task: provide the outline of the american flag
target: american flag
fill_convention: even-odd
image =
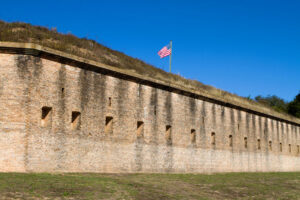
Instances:
[[[161,57],[159,58],[163,58],[170,55],[171,53],[171,49],[168,44],[167,46],[164,46],[159,52],[158,50],[158,55]]]

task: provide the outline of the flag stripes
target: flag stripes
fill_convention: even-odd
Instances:
[[[166,46],[165,46],[159,51],[158,52],[158,56],[159,54],[160,58],[163,58],[170,55],[171,53],[171,48],[169,48]]]

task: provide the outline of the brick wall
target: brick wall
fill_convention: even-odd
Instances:
[[[86,66],[69,65],[43,58],[27,55],[17,55],[0,53],[0,171],[55,172],[59,171],[72,172],[176,172],[184,173],[197,172],[203,173],[241,171],[300,171],[300,154],[298,150],[300,143],[300,126],[293,124],[268,118],[166,90],[167,89],[146,85],[137,81],[130,81],[116,75],[111,75],[93,70]]]

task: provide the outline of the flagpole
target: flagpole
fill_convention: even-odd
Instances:
[[[169,58],[170,56],[169,61],[169,71],[171,74],[171,68],[172,54],[172,39],[170,42],[170,46],[171,52]]]

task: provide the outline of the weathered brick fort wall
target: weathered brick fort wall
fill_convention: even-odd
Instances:
[[[257,171],[300,171],[300,124],[297,118],[281,118],[268,113],[261,113],[251,109],[209,98],[190,91],[186,91],[129,74],[124,74],[106,66],[98,66],[90,61],[85,61],[34,46],[11,44],[0,44],[0,171],[7,172],[149,172],[197,173]]]

